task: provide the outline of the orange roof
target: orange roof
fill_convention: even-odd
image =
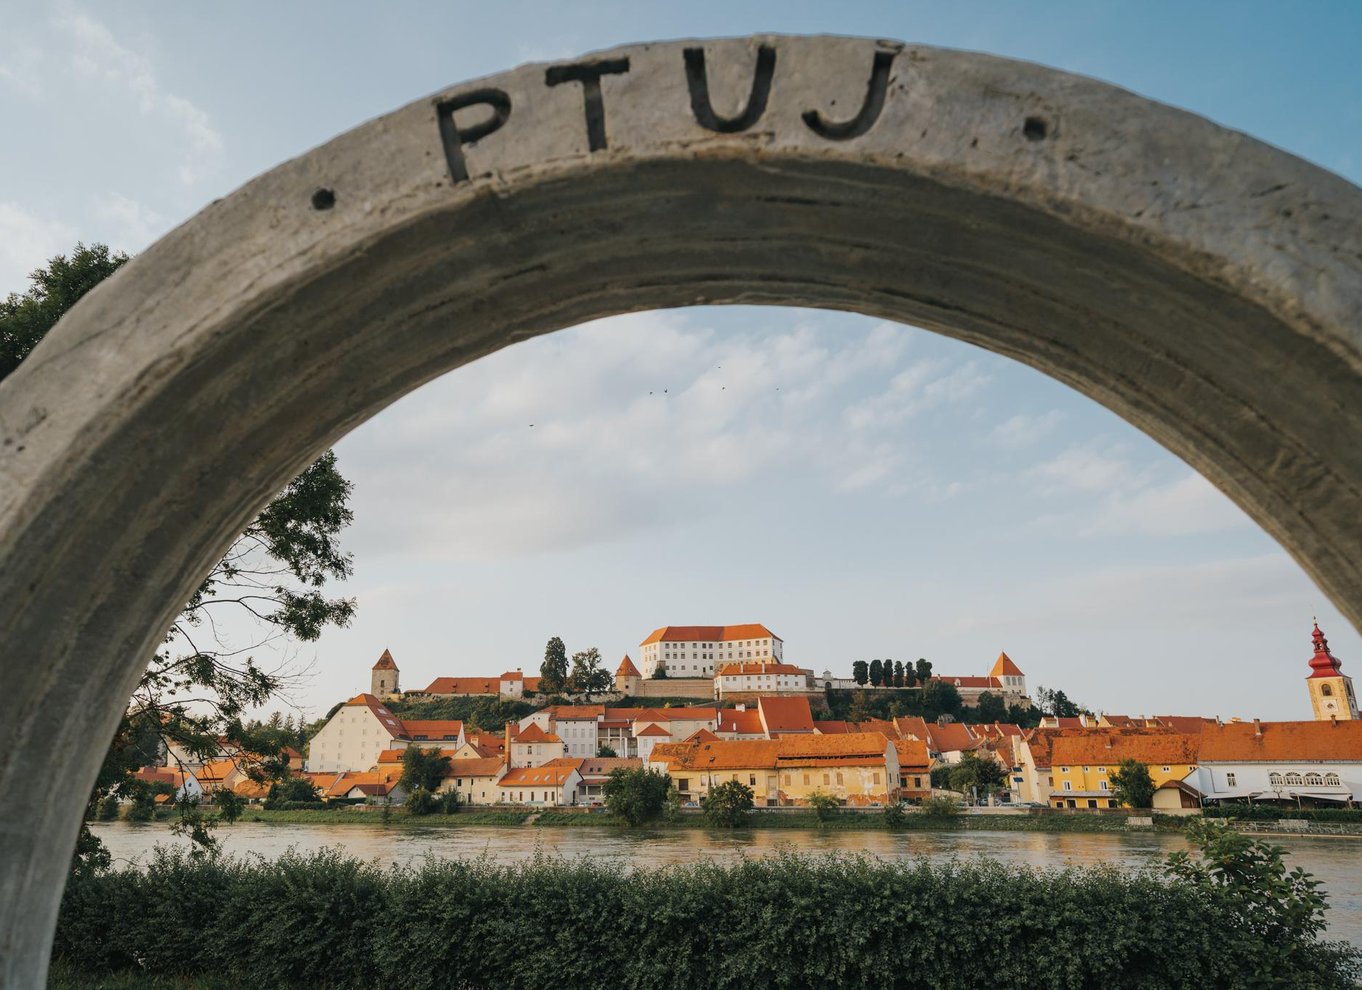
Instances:
[[[517,744],[527,743],[561,742],[561,738],[554,734],[545,732],[534,722],[529,727],[521,731],[514,740]]]
[[[804,697],[774,697],[762,696],[757,699],[757,707],[763,724],[768,734],[779,732],[813,732],[814,726],[808,698]]]
[[[728,734],[751,735],[765,735],[759,712],[754,708],[749,708],[745,710],[731,709],[720,709],[716,732]]]
[[[500,695],[500,680],[496,678],[474,677],[438,677],[426,688],[424,693],[433,694],[472,695]]]
[[[932,761],[925,742],[919,739],[898,739],[893,740],[901,770],[914,769],[925,770],[930,767]]]
[[[698,729],[688,737],[686,741],[706,741],[719,739],[719,737],[705,727]]]
[[[481,758],[452,760],[444,776],[448,778],[469,777],[488,777],[495,776],[505,767],[505,761],[499,756]]]
[[[617,769],[641,769],[643,765],[642,760],[635,758],[606,758],[594,757],[585,759],[579,761],[579,771],[584,778],[607,778]]]
[[[815,720],[814,723],[815,730],[823,734],[844,734],[851,731],[850,725],[847,721],[825,720]]]
[[[459,720],[401,720],[401,724],[407,736],[415,740],[423,736],[425,740],[455,740],[463,731],[463,722]]]
[[[931,724],[927,726],[928,742],[932,750],[939,753],[971,751],[977,748],[980,742],[968,726],[961,723],[947,723],[943,725]]]
[[[1242,722],[1206,726],[1201,735],[1201,763],[1310,761],[1331,762],[1362,762],[1362,721],[1341,721]]]
[[[397,670],[397,668],[393,658],[389,650],[385,649],[383,653],[372,669],[374,670],[387,669]]]
[[[1182,732],[1202,732],[1207,725],[1218,724],[1215,718],[1180,716],[1155,716],[1154,721],[1163,726]]]
[[[776,740],[715,740],[661,743],[654,747],[649,760],[676,770],[727,770],[757,768],[772,769],[778,766],[805,766],[883,764],[889,742],[881,733],[851,733],[827,736],[812,734],[784,736]]]
[[[397,784],[401,776],[401,770],[390,765],[366,772],[343,772],[337,775],[331,786],[326,790],[329,797],[344,797],[357,787],[364,794],[372,796],[382,796],[388,794]]]
[[[894,719],[894,724],[901,735],[908,735],[924,741],[928,739],[927,724],[924,718],[916,716],[902,716]]]
[[[987,689],[999,689],[1003,687],[1002,682],[995,676],[965,676],[935,675],[930,679],[954,685],[952,686],[974,689],[978,688]]]
[[[638,733],[638,737],[649,736],[661,736],[670,738],[671,734],[670,730],[664,728],[659,724],[653,723]]]
[[[784,736],[779,740],[778,758],[781,765],[811,762],[817,763],[827,759],[867,758],[876,759],[882,762],[889,746],[889,741],[883,734],[876,732],[864,732],[830,735],[807,734]]]
[[[562,786],[583,762],[579,759],[564,758],[551,761],[539,767],[510,769],[498,782],[498,787]]]
[[[606,714],[606,706],[602,705],[566,705],[552,706],[543,710],[548,712],[553,720],[557,721],[574,720],[595,720]]]
[[[994,678],[999,678],[1003,676],[1024,676],[1022,672],[1005,652],[1000,652],[999,656],[995,664],[990,672],[990,676]]]
[[[763,625],[756,623],[725,626],[664,626],[653,631],[640,645],[646,645],[657,642],[684,642],[717,641],[727,642],[752,639],[781,639]]]
[[[753,660],[726,664],[719,669],[719,676],[772,675],[799,675],[804,673],[803,669],[793,665],[780,662],[766,662]]]
[[[1200,735],[1160,729],[1134,728],[1092,728],[1084,731],[1060,736],[1052,744],[1051,765],[1116,765],[1127,759],[1134,759],[1145,764],[1182,765],[1199,763]]]
[[[674,720],[695,721],[714,721],[719,710],[713,707],[673,707],[671,708],[651,708],[639,710],[632,720],[648,722],[666,722]]]
[[[271,786],[269,782],[254,781],[249,778],[243,778],[232,787],[232,791],[239,796],[249,799],[262,799],[268,796]]]
[[[641,677],[641,675],[629,656],[626,654],[616,670],[616,677]]]

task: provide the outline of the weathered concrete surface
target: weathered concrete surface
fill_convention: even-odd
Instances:
[[[1018,358],[1080,389],[1157,438],[1224,489],[1290,551],[1356,625],[1362,618],[1362,391],[1362,192],[1335,176],[1236,133],[1091,80],[984,56],[834,37],[640,45],[608,53],[595,102],[579,70],[531,66],[418,101],[269,172],[168,235],[83,301],[0,389],[0,626],[6,694],[0,737],[0,987],[40,986],[58,899],[81,808],[107,739],[144,659],[203,573],[262,503],[325,446],[417,385],[517,340],[616,312],[703,303],[766,303],[847,309],[932,328]],[[454,156],[442,145],[439,104],[472,94],[482,102],[456,111],[444,130],[469,142]],[[753,87],[756,64],[771,74]]]

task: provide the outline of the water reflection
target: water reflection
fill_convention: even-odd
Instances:
[[[969,859],[983,857],[1036,868],[1075,867],[1109,864],[1128,870],[1151,864],[1188,845],[1180,836],[1149,833],[940,832],[825,831],[789,829],[719,832],[691,829],[632,831],[605,827],[419,828],[364,825],[285,825],[241,822],[217,830],[226,852],[272,859],[291,848],[303,853],[336,847],[355,857],[380,863],[408,863],[429,857],[466,859],[484,856],[503,862],[523,860],[540,853],[568,858],[590,857],[617,862],[631,868],[714,859],[771,855],[783,849],[804,852],[864,852],[885,859]],[[1328,916],[1330,935],[1362,945],[1362,840],[1347,838],[1293,837],[1271,840],[1287,849],[1289,865],[1302,867],[1324,881],[1331,907]],[[97,822],[91,826],[119,862],[141,862],[156,845],[187,848],[188,842],[163,826]]]

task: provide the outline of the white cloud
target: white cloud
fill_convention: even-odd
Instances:
[[[193,185],[218,163],[223,149],[223,139],[205,112],[189,100],[162,88],[149,61],[120,43],[105,25],[85,14],[73,13],[55,19],[54,26],[68,37],[72,44],[71,63],[78,73],[103,83],[123,88],[137,100],[138,108],[143,115],[159,117],[172,125],[180,132],[183,151],[177,174],[182,184]]]
[[[138,202],[117,193],[110,193],[96,201],[94,208],[95,215],[111,226],[107,240],[128,252],[138,252],[165,231],[166,221],[160,214]]]
[[[647,313],[600,321],[489,356],[429,386],[393,407],[372,431],[362,428],[341,444],[342,459],[359,458],[362,474],[402,479],[382,491],[361,489],[358,494],[356,549],[482,559],[615,541],[658,527],[688,525],[717,512],[737,486],[767,484],[774,499],[785,486],[813,484],[828,492],[903,491],[896,477],[906,463],[900,442],[884,433],[910,412],[972,393],[987,379],[970,365],[919,362],[899,372],[911,335],[901,327],[879,324],[860,336],[831,335],[800,324],[773,333],[721,333],[687,313]],[[849,438],[841,414],[855,394],[886,393],[899,404],[883,424],[865,424]]]
[[[27,276],[31,271],[45,263],[48,258],[67,251],[76,241],[77,235],[74,229],[65,223],[49,218],[42,217],[14,203],[0,202],[0,295],[25,291],[28,287]]]
[[[43,53],[40,47],[28,36],[15,32],[0,41],[4,47],[0,49],[0,81],[29,97],[37,97],[42,94],[41,71],[43,60]]]
[[[1040,415],[1016,414],[997,425],[991,432],[989,438],[991,443],[1007,449],[1018,449],[1032,446],[1051,434],[1065,416],[1060,410],[1052,410]]]
[[[1092,533],[1131,533],[1166,536],[1173,536],[1216,531],[1253,524],[1248,516],[1200,474],[1189,472],[1168,484],[1155,485],[1128,493],[1113,493],[1087,528]]]

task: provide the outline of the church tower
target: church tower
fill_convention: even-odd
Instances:
[[[1359,710],[1351,678],[1342,674],[1340,662],[1329,651],[1327,642],[1316,621],[1313,631],[1314,654],[1309,663],[1312,672],[1307,678],[1314,719],[1319,721],[1359,719]]]
[[[371,693],[382,700],[400,693],[399,682],[399,670],[389,650],[385,649],[382,655],[372,669],[371,678]]]

